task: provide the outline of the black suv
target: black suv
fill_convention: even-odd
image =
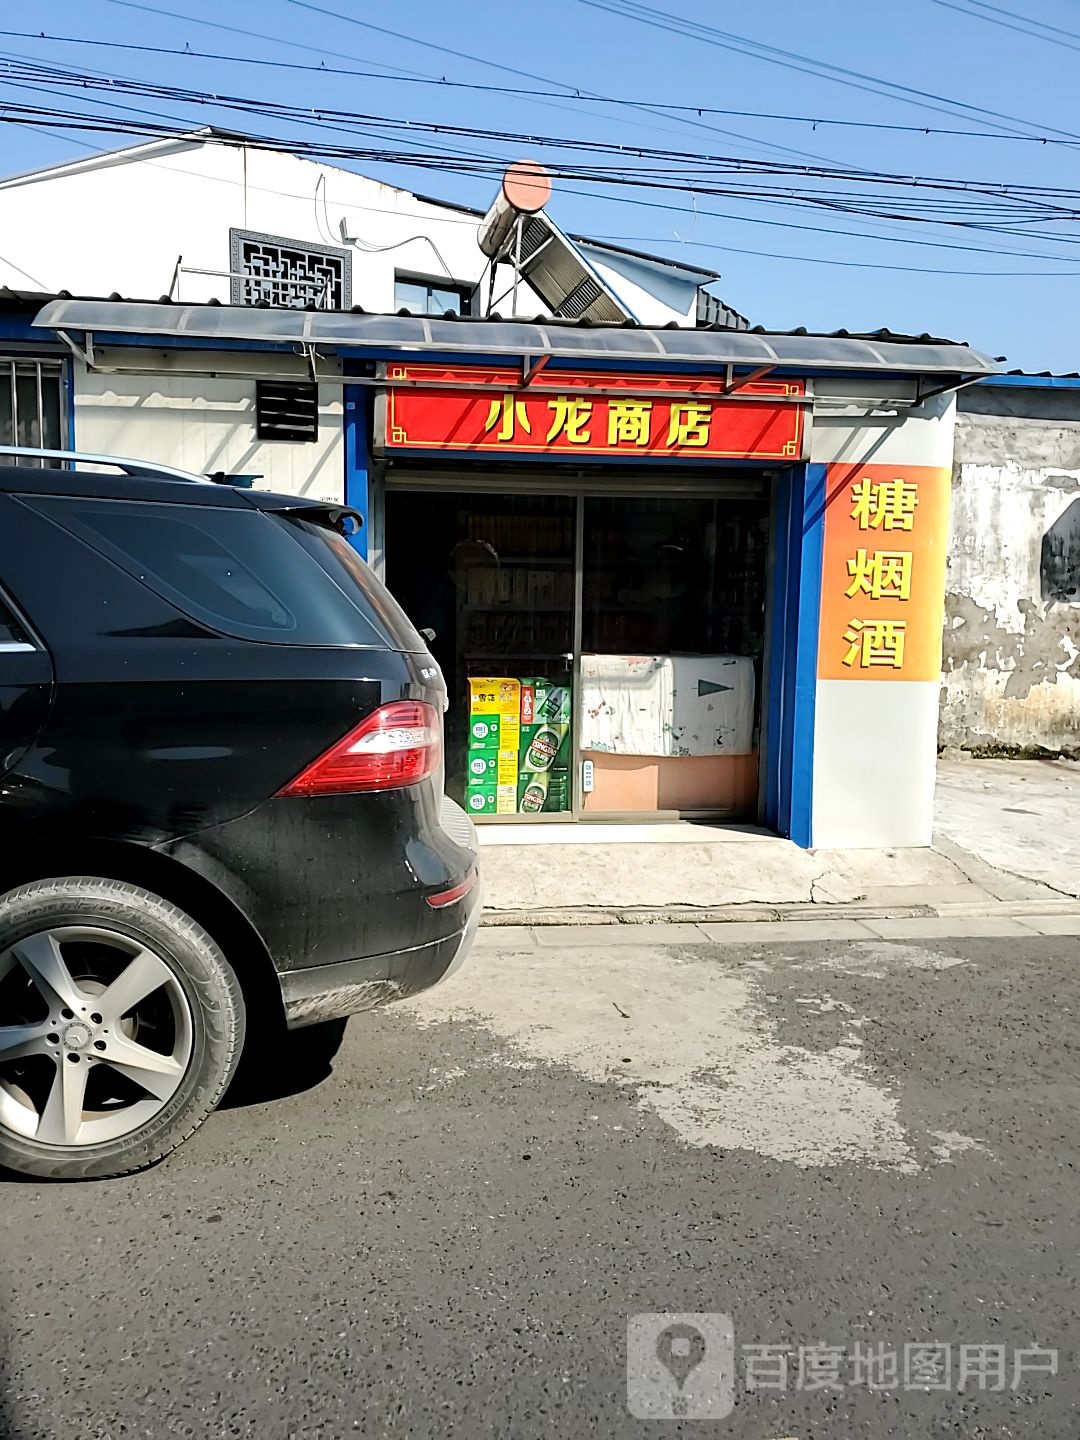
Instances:
[[[118,1175],[154,1162],[191,1135],[225,1093],[245,1045],[273,1056],[272,1031],[341,1017],[423,990],[456,968],[471,940],[479,911],[474,828],[443,792],[443,678],[425,643],[346,537],[357,518],[342,507],[235,487],[127,461],[111,461],[115,475],[69,455],[53,469],[41,464],[52,452],[7,452],[0,470],[0,1165],[34,1175],[79,1178]]]

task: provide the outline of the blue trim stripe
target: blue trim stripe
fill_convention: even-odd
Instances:
[[[826,475],[824,464],[794,467],[778,477],[772,623],[771,627],[765,795],[767,824],[805,848],[812,844],[813,757]]]
[[[1013,387],[1043,389],[1080,389],[1080,376],[1068,375],[1054,375],[1044,376],[1036,375],[992,375],[980,381],[980,387],[998,388],[1003,387]]]
[[[66,447],[72,451],[76,450],[75,409],[75,383],[74,360],[69,355],[64,365],[62,382],[64,393],[64,400],[66,416]]]
[[[818,464],[805,466],[800,523],[797,536],[800,552],[800,573],[794,598],[796,610],[796,652],[794,670],[790,763],[791,767],[789,836],[797,844],[808,848],[812,843],[813,766],[815,720],[827,466]]]
[[[369,455],[367,419],[364,388],[356,385],[345,385],[343,390],[344,402],[344,502],[361,515],[364,522],[357,534],[350,541],[364,559],[368,559],[369,513]]]

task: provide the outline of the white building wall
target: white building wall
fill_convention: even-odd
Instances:
[[[255,435],[255,379],[228,374],[229,366],[238,364],[219,353],[175,352],[168,356],[155,351],[146,363],[208,369],[205,376],[159,372],[145,375],[105,374],[76,365],[74,429],[77,450],[154,461],[199,473],[257,474],[256,487],[338,502],[344,501],[344,452],[341,386],[319,385],[319,441],[312,443],[260,442]],[[98,357],[103,361],[142,358],[134,352],[118,350]],[[260,357],[260,369],[274,370],[274,357]]]
[[[939,680],[891,680],[818,678],[816,687],[813,765],[812,845],[818,847],[929,846],[932,838]],[[822,409],[827,394],[851,390],[851,382],[817,382],[810,460],[815,463],[950,468],[952,461],[956,399],[951,395],[937,397],[915,410],[872,413],[854,403],[838,411]]]
[[[127,297],[155,299],[170,292],[179,258],[185,268],[227,272],[230,264],[229,230],[239,228],[353,251],[353,303],[375,312],[393,311],[395,270],[472,284],[480,280],[487,261],[478,247],[476,218],[342,169],[288,155],[197,141],[162,141],[110,161],[85,161],[0,185],[0,232],[4,237],[0,282],[16,289],[66,290],[79,295],[104,295],[115,291]],[[173,295],[185,301],[230,300],[227,278],[183,274]],[[519,299],[523,313],[536,314],[545,308],[526,285]],[[342,220],[355,245],[346,245],[339,230]]]

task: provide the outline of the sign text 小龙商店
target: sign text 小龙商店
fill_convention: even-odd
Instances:
[[[746,383],[728,398],[721,380],[712,378],[540,370],[527,386],[517,370],[392,364],[388,366],[383,447],[388,450],[494,453],[573,458],[623,457],[741,459],[797,462],[802,457],[804,440],[803,381],[765,380]]]

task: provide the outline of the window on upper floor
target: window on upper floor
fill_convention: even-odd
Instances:
[[[474,289],[472,285],[445,279],[431,278],[398,271],[395,275],[395,309],[406,309],[415,314],[441,316],[449,312],[463,316],[470,316],[473,312],[472,302]]]
[[[62,449],[63,417],[63,362],[0,356],[0,445],[17,445],[35,448]],[[45,465],[58,462],[30,462]],[[11,461],[11,457],[0,457],[2,461]]]
[[[275,307],[303,308],[312,305],[320,308],[347,309],[352,305],[352,251],[234,228],[230,230],[231,303],[235,305],[267,305]]]

